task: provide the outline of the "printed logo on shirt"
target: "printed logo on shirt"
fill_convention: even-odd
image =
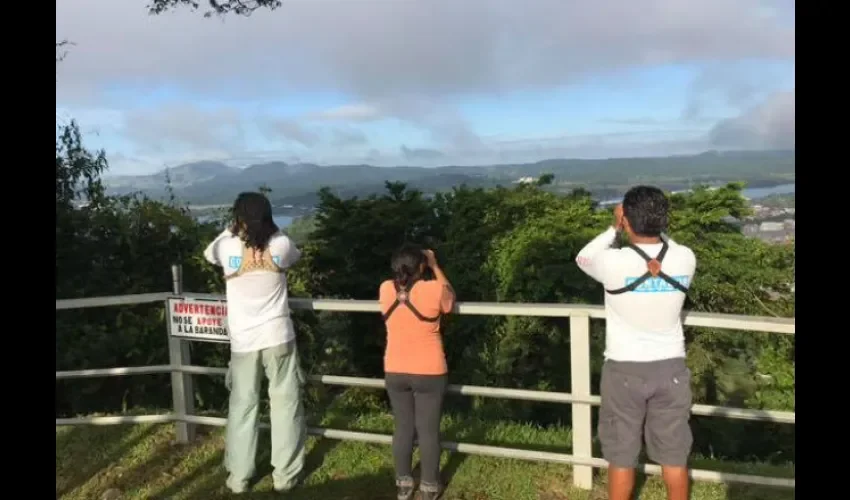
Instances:
[[[677,292],[678,290],[662,278],[658,277],[650,277],[636,288],[633,292],[648,293]],[[682,275],[678,276],[672,276],[670,277],[680,283],[683,287],[688,288],[690,279],[688,275]],[[625,285],[628,286],[639,278],[637,277],[627,277],[625,280]]]
[[[238,269],[241,264],[242,258],[241,256],[231,256],[229,259],[229,267],[234,269]],[[280,256],[272,256],[272,260],[276,266],[280,266],[281,258]]]

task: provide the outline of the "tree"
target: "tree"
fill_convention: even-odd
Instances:
[[[258,9],[265,9],[274,10],[282,5],[282,0],[208,0],[208,8],[204,13],[205,18],[214,15],[227,15],[231,14],[248,16]],[[192,10],[196,10],[200,8],[201,2],[198,0],[152,0],[148,6],[149,12],[154,15],[158,15],[162,13],[180,8],[188,8]]]
[[[67,40],[63,40],[56,43],[56,62],[57,64],[63,61],[67,55],[66,47],[74,44]]]
[[[100,175],[109,168],[105,152],[85,149],[77,123],[59,127],[56,141],[56,299],[169,291],[171,287],[169,264],[182,261],[187,289],[202,290],[220,287],[220,277],[200,256],[203,244],[215,235],[215,226],[198,222],[185,207],[154,201],[141,196],[110,197],[105,194]],[[162,305],[145,306],[59,311],[56,318],[56,369],[61,370],[156,364],[168,362]],[[89,381],[57,382],[57,413],[68,414],[115,410],[135,405],[160,406],[167,404],[169,396],[163,389],[167,377],[154,376],[141,379],[125,380],[118,378]],[[204,380],[199,394],[216,390]]]
[[[302,216],[294,219],[292,223],[287,227],[285,231],[288,235],[297,245],[301,246],[308,240],[309,236],[316,228],[315,219],[313,216]]]

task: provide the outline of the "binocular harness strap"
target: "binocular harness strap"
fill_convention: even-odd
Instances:
[[[647,262],[647,272],[625,287],[613,290],[605,290],[610,294],[620,294],[633,291],[651,277],[659,277],[681,292],[687,294],[688,289],[680,283],[662,271],[661,270],[661,263],[669,247],[667,241],[662,241],[662,247],[657,257],[653,259],[648,256],[642,249],[630,243],[626,246],[632,249]]]
[[[386,322],[399,306],[403,304],[413,313],[415,317],[421,321],[428,322],[436,322],[440,320],[440,315],[432,318],[426,317],[418,311],[409,299],[409,294],[416,282],[415,281],[405,288],[401,288],[398,283],[394,282],[393,283],[396,293],[396,299],[383,316],[383,320]]]

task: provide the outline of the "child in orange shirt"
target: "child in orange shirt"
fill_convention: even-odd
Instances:
[[[414,436],[418,436],[421,458],[420,462],[421,474],[420,490],[422,500],[437,499],[440,493],[439,465],[441,452],[440,439],[440,423],[443,398],[447,384],[447,368],[440,330],[440,317],[452,311],[455,301],[455,294],[447,278],[437,263],[433,251],[407,245],[393,255],[391,263],[393,278],[382,283],[379,290],[379,300],[387,330],[387,343],[384,362],[386,387],[394,415],[393,451],[399,500],[410,500],[413,496],[412,459]],[[428,281],[421,279],[427,267],[431,268],[436,279]]]

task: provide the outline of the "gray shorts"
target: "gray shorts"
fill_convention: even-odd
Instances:
[[[690,387],[690,373],[683,358],[676,358],[650,362],[622,362],[607,360],[603,366],[601,384],[601,407],[599,415],[598,431],[603,456],[613,467],[630,468],[637,466],[643,439],[645,438],[648,457],[655,463],[665,466],[686,466],[693,442],[689,421],[692,402],[692,395]]]

